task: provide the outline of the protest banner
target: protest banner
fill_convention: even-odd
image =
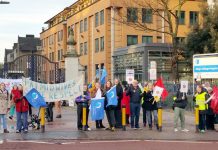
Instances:
[[[23,86],[24,94],[27,94],[31,89],[35,88],[44,98],[46,102],[53,102],[63,100],[69,100],[69,102],[71,102],[75,100],[75,98],[83,94],[83,77],[80,78],[76,80],[73,80],[62,83],[56,84],[45,84],[32,81],[30,79],[24,78],[23,79]]]
[[[181,81],[181,85],[180,92],[185,93],[189,92],[188,91],[188,81]]]
[[[128,84],[132,84],[133,80],[134,80],[134,76],[135,74],[134,69],[126,69],[126,82],[127,80]]]
[[[22,79],[4,79],[0,78],[0,83],[4,83],[6,87],[6,90],[10,93],[12,89],[13,86],[16,85],[22,84]]]
[[[155,85],[154,90],[152,97],[153,96],[161,97],[162,94],[164,89],[158,86],[156,86]]]

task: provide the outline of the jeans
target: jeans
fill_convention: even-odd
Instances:
[[[118,128],[122,127],[122,121],[121,123],[122,115],[121,110],[119,109],[115,109],[115,113],[116,127]]]
[[[206,122],[206,114],[199,114],[199,130],[205,130]]]
[[[20,131],[21,131],[22,127],[22,125],[24,130],[28,130],[28,112],[16,112],[17,118],[17,125],[16,129]]]
[[[185,127],[185,109],[179,108],[180,107],[175,107],[174,110],[174,128],[177,128],[178,124],[178,120],[180,117],[181,125],[181,129],[183,130]]]
[[[153,112],[154,122],[154,124],[158,124],[157,110],[149,111],[147,109],[146,114],[147,121],[150,127],[151,125],[152,127],[152,116],[151,118]]]
[[[140,110],[141,106],[140,108],[140,103],[130,103],[131,117],[131,128],[135,128],[133,127],[138,128],[139,128],[139,120]]]
[[[108,108],[104,111],[106,111],[106,114],[108,121],[110,127],[115,127],[115,110],[112,108],[110,108],[112,109]],[[110,106],[109,105],[109,107],[110,107]]]
[[[0,114],[0,121],[3,125],[3,129],[7,129],[7,124],[6,115],[4,114]]]

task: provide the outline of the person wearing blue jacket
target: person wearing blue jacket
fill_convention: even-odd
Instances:
[[[88,90],[88,86],[86,85],[84,85],[84,88],[83,95],[80,96],[76,98],[75,103],[76,101],[77,107],[77,126],[78,130],[82,130],[82,123],[83,109],[84,104],[86,108],[86,130],[90,131],[91,130],[88,125],[88,121],[89,109],[89,102],[91,98],[90,94]]]

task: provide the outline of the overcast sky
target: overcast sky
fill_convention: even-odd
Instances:
[[[12,48],[13,44],[13,43],[17,42],[18,35],[20,36],[24,36],[27,34],[33,34],[38,37],[39,37],[39,33],[40,33],[43,26],[47,26],[43,23],[62,10],[66,7],[74,3],[77,0],[3,0],[6,1],[10,1],[10,4],[4,5],[6,4],[0,4],[0,62],[3,62],[4,58],[4,52],[5,48],[9,48],[8,49]]]

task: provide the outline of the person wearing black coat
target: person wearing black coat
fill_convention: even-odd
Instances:
[[[141,128],[139,126],[139,120],[141,104],[142,93],[141,90],[138,85],[138,81],[136,80],[134,80],[132,85],[130,85],[130,86],[126,93],[127,96],[130,96],[130,104],[131,120],[131,128],[137,129]]]
[[[123,89],[118,79],[115,79],[114,82],[116,86],[116,90],[118,99],[118,104],[115,109],[115,119],[116,123],[115,127],[118,128],[122,128],[122,121],[121,123],[122,118],[121,107],[121,103],[123,96]]]
[[[211,101],[209,101],[208,104],[208,108],[206,116],[206,126],[207,130],[215,130],[215,125],[214,127],[215,119],[215,115],[211,107]],[[208,86],[207,91],[210,97],[211,96],[213,95],[213,90],[210,86],[209,88]]]
[[[149,127],[150,131],[152,128],[152,119],[150,118],[154,118],[154,124],[155,124],[157,129],[159,129],[158,124],[157,109],[158,109],[157,107],[157,103],[154,99],[153,94],[153,85],[152,83],[148,83],[148,88],[147,88],[148,90],[143,93],[144,102],[143,106],[146,111],[146,117]],[[153,117],[151,117],[152,115],[153,113]]]

